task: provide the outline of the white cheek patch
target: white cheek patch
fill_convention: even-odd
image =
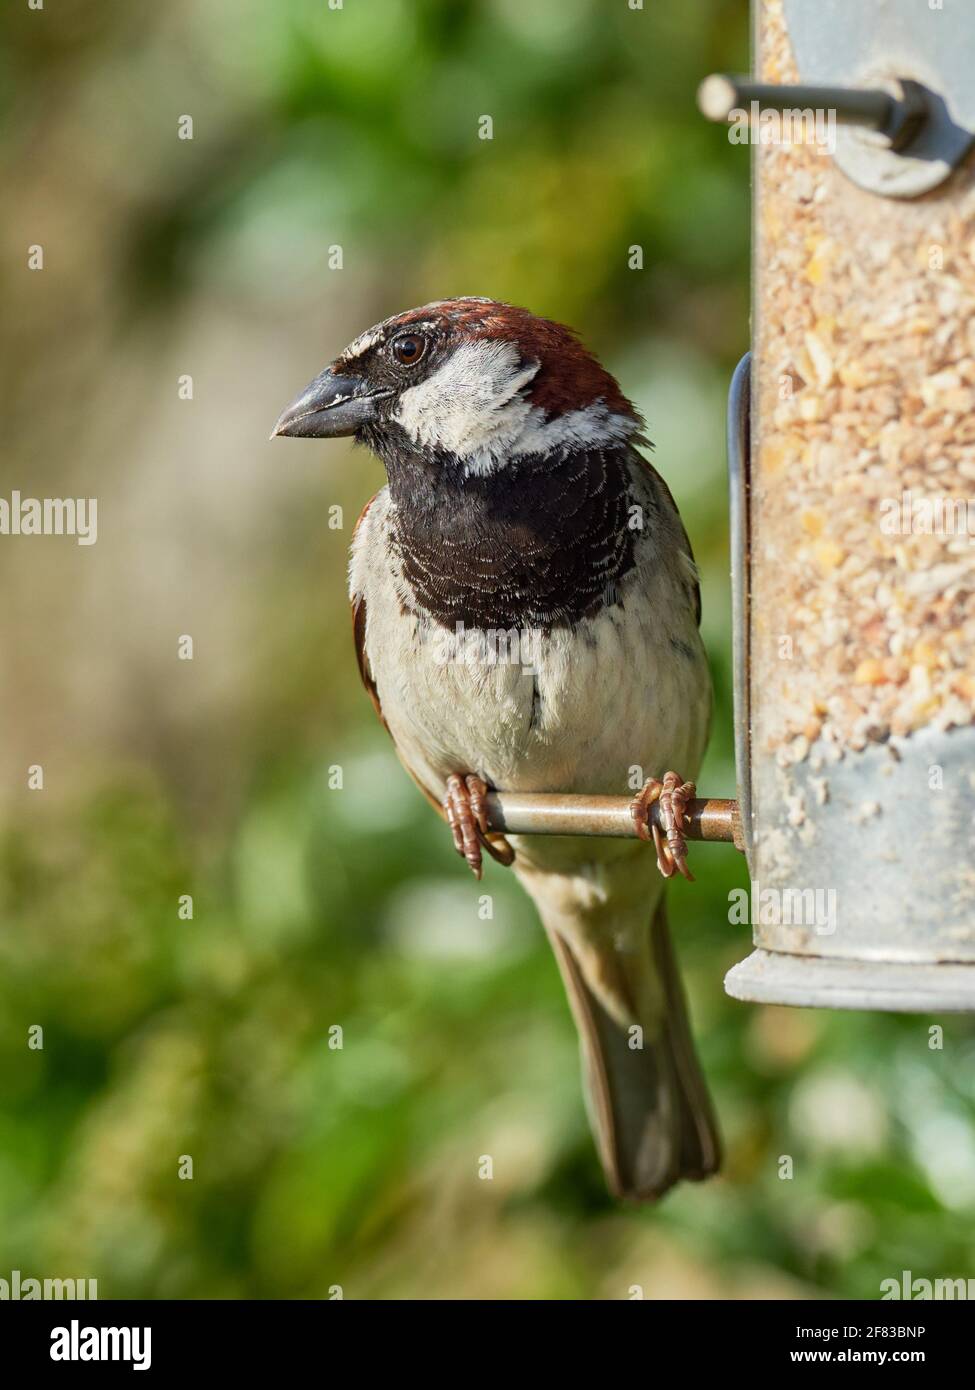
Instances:
[[[519,394],[536,376],[540,365],[536,360],[525,365],[517,345],[509,341],[483,340],[462,344],[436,372],[419,384],[403,391],[393,417],[415,444],[451,452],[471,474],[487,475],[503,466],[507,459],[532,453],[545,453],[555,449],[610,446],[632,439],[641,427],[631,416],[610,412],[602,400],[550,419]]]
[[[402,392],[393,417],[416,444],[447,450],[463,461],[470,472],[489,473],[499,466],[510,452],[529,419],[533,407],[517,394],[532,381],[540,367],[537,361],[524,365],[516,344],[494,339],[461,344],[446,362],[426,380]]]

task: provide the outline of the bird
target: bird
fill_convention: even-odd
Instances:
[[[353,533],[349,571],[353,630],[360,677],[404,767],[448,825],[454,847],[479,879],[485,855],[511,868],[535,904],[555,956],[579,1032],[587,1110],[609,1191],[621,1201],[656,1201],[681,1179],[700,1181],[719,1169],[721,1148],[715,1114],[695,1051],[667,922],[666,880],[689,873],[683,820],[709,734],[712,679],[700,632],[700,590],[692,549],[670,489],[640,449],[651,448],[642,416],[574,330],[517,306],[482,296],[459,296],[395,314],[359,335],[282,413],[271,435],[316,439],[350,436],[381,459],[388,481],[365,506]],[[502,835],[491,829],[485,804],[488,791],[618,794],[636,789],[631,808],[638,836],[629,839]]]

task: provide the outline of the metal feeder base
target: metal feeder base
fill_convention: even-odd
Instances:
[[[793,955],[756,949],[748,958],[732,968],[725,978],[725,991],[731,996],[742,1001],[802,1007],[922,1013],[975,1012],[975,964],[868,961]]]

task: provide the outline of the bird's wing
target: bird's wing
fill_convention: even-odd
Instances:
[[[630,455],[649,476],[658,492],[670,509],[683,540],[683,550],[691,563],[690,568],[693,574],[693,597],[697,623],[700,627],[702,608],[699,582],[697,578],[697,568],[690,540],[672,493],[665,479],[642,453],[635,447],[631,446]]]
[[[380,697],[369,663],[366,648],[366,626],[367,618],[365,597],[361,594],[353,594],[351,608],[354,640],[358,667],[362,683],[369,696],[380,722],[392,738],[391,732],[383,713]],[[394,738],[394,746],[402,764],[431,805],[446,819],[444,808],[434,795],[425,787],[416,773],[405,759]],[[366,503],[356,523],[353,534],[353,541],[371,506],[376,499],[377,494]]]

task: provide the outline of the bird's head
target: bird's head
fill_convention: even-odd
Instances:
[[[421,451],[433,457],[450,456],[466,473],[493,473],[509,459],[559,448],[601,447],[639,437],[641,418],[616,383],[570,329],[517,307],[484,298],[466,297],[435,302],[391,317],[360,335],[281,415],[272,434],[319,439],[351,435],[378,448],[383,455],[398,447]]]

